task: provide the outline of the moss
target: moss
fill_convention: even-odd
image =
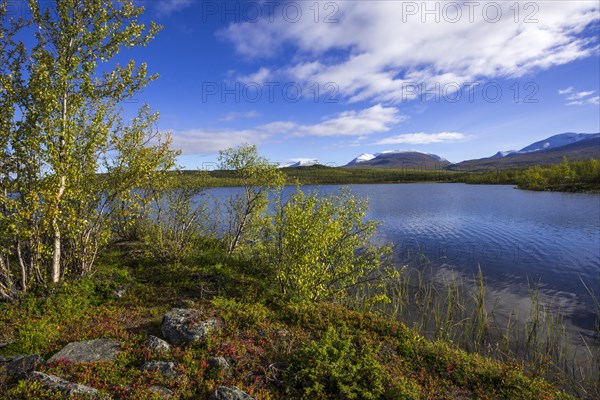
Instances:
[[[44,366],[42,371],[94,387],[115,397],[135,399],[157,398],[148,388],[156,384],[174,391],[176,399],[203,399],[219,385],[235,385],[259,399],[418,399],[437,398],[460,399],[472,398],[489,399],[566,399],[571,398],[542,379],[529,377],[518,363],[506,364],[460,350],[445,341],[430,342],[401,323],[376,314],[357,311],[332,303],[290,303],[274,295],[248,260],[202,258],[204,264],[182,265],[165,265],[145,259],[136,259],[125,253],[111,253],[103,259],[97,275],[57,287],[45,296],[27,295],[18,304],[1,304],[0,341],[16,341],[4,353],[40,353],[47,357],[71,341],[112,336],[120,341],[123,351],[114,363],[79,364],[57,363]],[[146,348],[146,334],[160,335],[160,323],[163,313],[187,299],[208,315],[218,315],[225,323],[225,329],[211,336],[207,342],[175,348],[166,356],[154,355]],[[26,381],[13,382],[0,373],[0,399],[46,399],[61,398],[58,394],[46,392],[37,384]],[[180,378],[168,380],[156,373],[139,371],[142,362],[157,359],[172,359],[181,373]],[[213,355],[227,358],[232,368],[228,374],[209,373],[207,359]],[[127,294],[118,300],[109,294],[113,289],[123,285],[128,287]]]

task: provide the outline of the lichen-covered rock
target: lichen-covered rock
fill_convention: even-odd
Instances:
[[[167,378],[175,378],[180,374],[176,371],[174,362],[168,361],[150,361],[144,363],[141,368],[142,371],[154,371],[158,372],[162,375]]]
[[[108,396],[101,394],[98,390],[91,387],[67,381],[59,377],[52,375],[36,371],[35,371],[30,374],[30,380],[39,382],[44,388],[55,391],[59,391],[68,396],[77,395],[82,395],[90,398],[91,399],[107,399]]]
[[[147,344],[148,348],[152,351],[161,354],[163,354],[171,350],[171,345],[170,347],[169,343],[164,340],[152,335],[148,336]]]
[[[173,392],[169,389],[165,388],[161,386],[154,385],[149,388],[150,391],[157,394],[161,399],[168,399],[172,397],[173,396]]]
[[[227,360],[223,357],[210,357],[207,359],[208,367],[208,371],[214,374],[222,373],[228,377],[231,373],[231,367]]]
[[[7,368],[7,372],[8,376],[18,379],[23,379],[27,377],[37,366],[44,363],[44,361],[40,355],[34,354],[35,355],[22,356],[14,359],[8,363]]]
[[[178,345],[182,345],[191,342],[205,340],[209,333],[218,330],[222,327],[222,323],[217,318],[206,318],[199,310],[191,309],[179,309],[175,308],[163,316],[163,318],[161,330],[164,338],[171,343]]]
[[[238,388],[234,386],[219,386],[211,396],[211,400],[256,400],[255,398],[242,391]]]
[[[62,349],[51,357],[47,362],[52,362],[60,360],[64,360],[75,363],[82,362],[82,363],[104,361],[113,361],[120,351],[120,345],[117,341],[109,339],[96,339],[86,341],[69,343]]]

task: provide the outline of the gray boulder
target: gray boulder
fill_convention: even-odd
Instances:
[[[44,361],[40,355],[34,354],[35,355],[22,356],[14,359],[8,363],[7,368],[7,374],[11,377],[18,379],[23,379],[27,377],[37,366],[44,363]]]
[[[208,371],[212,373],[219,373],[223,372],[228,377],[231,373],[231,367],[227,360],[223,357],[210,357],[207,359],[208,365]]]
[[[161,386],[154,385],[149,388],[150,391],[157,394],[161,399],[168,399],[172,397],[173,396],[173,392],[169,389],[165,388]]]
[[[109,397],[102,394],[97,390],[91,387],[70,382],[56,376],[36,371],[33,371],[30,376],[31,380],[39,382],[45,388],[54,391],[58,391],[63,393],[67,396],[78,395],[88,396],[92,399],[106,399]]]
[[[148,336],[147,344],[148,348],[152,351],[161,354],[165,353],[171,350],[171,347],[168,342],[157,337],[152,335]]]
[[[113,361],[120,352],[120,345],[118,341],[107,339],[95,339],[86,341],[69,343],[62,349],[51,357],[47,362],[54,362],[62,359],[67,361],[76,363],[79,362],[85,363],[103,361]]]
[[[210,398],[213,400],[256,400],[255,398],[242,391],[238,388],[234,386],[219,386],[211,396]]]
[[[162,375],[167,378],[176,378],[180,374],[176,371],[174,362],[168,361],[150,361],[144,363],[141,367],[141,371],[154,371],[158,372]]]
[[[205,340],[209,333],[221,329],[222,324],[217,318],[205,318],[199,310],[191,309],[179,309],[175,308],[163,316],[161,332],[167,341],[177,345],[182,345],[191,342],[200,341]]]

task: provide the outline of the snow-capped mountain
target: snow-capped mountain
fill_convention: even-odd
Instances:
[[[426,153],[415,150],[389,150],[374,154],[364,153],[354,159],[345,166],[349,167],[368,168],[372,167],[377,168],[410,169],[440,169],[450,164],[447,160],[435,154]]]
[[[515,150],[509,150],[507,151],[498,151],[497,153],[490,157],[491,158],[502,158],[506,156],[518,152]]]
[[[319,161],[315,159],[295,159],[287,163],[279,165],[279,168],[289,168],[306,167],[310,166],[319,165]]]
[[[363,162],[369,161],[375,158],[379,153],[377,154],[363,153],[351,161],[350,162],[348,165],[351,165]]]
[[[447,160],[435,154],[422,152],[417,150],[389,150],[373,154],[369,153],[363,153],[348,163],[347,165],[353,165],[367,162],[378,158],[382,158],[388,156],[396,154],[408,154],[415,153],[429,156],[438,161],[443,162],[447,162]]]
[[[600,159],[600,133],[587,134],[577,133],[563,133],[538,141],[527,146],[518,151],[512,151],[498,152],[494,156],[480,159],[468,160],[449,166],[448,169],[452,170],[469,171],[480,171],[493,169],[520,168],[535,165],[549,165],[559,163],[566,157],[568,160],[573,161],[595,159]]]
[[[584,140],[591,139],[595,137],[600,137],[600,134],[595,134],[573,133],[569,132],[552,136],[548,138],[534,143],[520,150],[519,153],[525,153],[538,151],[543,150],[549,150],[555,148],[564,146]]]
[[[453,164],[441,156],[416,150],[389,150],[376,153],[363,153],[348,163],[345,167],[352,168],[380,168],[416,170],[435,170],[446,169],[451,170],[472,171],[507,168],[520,168],[531,165],[545,165],[559,163],[566,157],[572,161],[579,160],[600,159],[600,133],[587,134],[581,133],[564,133],[549,137],[531,144],[519,150],[500,151],[490,157],[472,160],[468,160]],[[307,158],[299,158],[280,165],[280,168],[308,167],[320,164],[318,160]]]
[[[490,158],[501,158],[510,155],[519,154],[523,154],[541,151],[545,151],[565,146],[582,141],[600,137],[600,133],[593,134],[577,133],[570,132],[555,135],[527,146],[518,151],[513,150],[507,151],[500,151]]]

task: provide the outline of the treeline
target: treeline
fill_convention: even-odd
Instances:
[[[600,191],[599,160],[579,161],[571,162],[565,159],[562,163],[552,166],[539,166],[515,169],[504,169],[493,171],[459,171],[437,170],[384,169],[372,168],[337,168],[317,165],[317,166],[281,169],[287,185],[363,184],[412,183],[426,182],[518,185],[519,189],[536,190],[567,191],[572,192]],[[188,170],[173,172],[175,186],[181,188],[200,188],[230,186],[239,186],[241,182],[237,172],[232,170],[192,171]]]
[[[600,160],[579,161],[571,162],[565,159],[560,164],[549,166],[537,166],[525,169],[516,176],[516,180],[518,187],[522,189],[544,191],[587,192],[600,192]]]
[[[372,168],[338,168],[322,166],[310,166],[312,167],[289,168],[282,168],[281,172],[285,178],[285,185],[314,185],[337,184],[343,185],[350,184],[405,183],[432,182],[513,184],[516,182],[516,171],[480,172],[460,172],[441,170],[378,169]],[[229,186],[239,186],[241,181],[236,171],[226,170],[202,171],[194,171],[186,170],[173,172],[175,185],[181,188],[199,188]]]

